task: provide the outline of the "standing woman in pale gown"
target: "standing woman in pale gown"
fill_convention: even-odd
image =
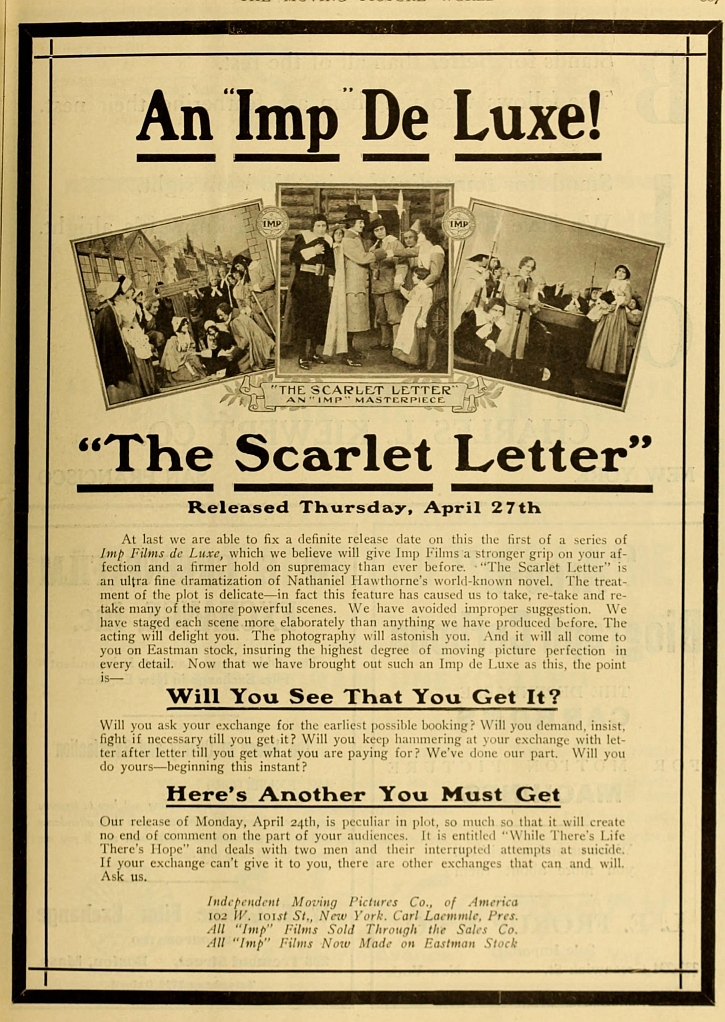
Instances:
[[[607,373],[624,376],[628,369],[628,324],[626,308],[632,297],[629,268],[622,263],[615,267],[613,278],[606,289],[614,295],[613,309],[600,319],[596,326],[587,362],[587,367]]]
[[[344,270],[344,255],[342,251],[342,241],[346,230],[339,224],[334,229],[332,233],[334,262],[335,270],[323,351],[323,356],[330,357],[338,355],[346,355],[348,351],[346,297]]]
[[[142,396],[158,393],[159,389],[156,380],[152,359],[155,352],[137,318],[138,306],[135,300],[135,291],[126,277],[120,284],[120,292],[112,302],[123,342],[125,346],[132,370],[132,377]]]
[[[427,330],[428,318],[432,304],[432,289],[426,286],[425,281],[428,272],[425,267],[417,266],[412,270],[416,283],[410,292],[404,286],[399,289],[407,303],[403,311],[392,353],[394,358],[413,367],[427,368],[425,359],[428,337]]]
[[[423,365],[429,371],[435,368],[437,353],[437,339],[446,333],[448,325],[448,311],[447,302],[448,288],[446,270],[446,253],[441,243],[442,239],[437,229],[427,224],[421,224],[418,231],[418,255],[417,264],[428,271],[423,282],[432,292],[432,303],[427,322],[427,352],[421,351]]]

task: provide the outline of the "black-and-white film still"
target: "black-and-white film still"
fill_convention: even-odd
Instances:
[[[262,204],[257,201],[217,211],[75,241],[73,245],[90,320],[96,356],[108,407],[257,371],[274,365],[277,313],[276,283],[268,242],[259,234],[255,223]]]
[[[473,200],[471,204],[477,228],[464,243],[453,290],[454,364],[459,370],[622,409],[636,365],[640,338],[663,245]]]
[[[440,230],[441,217],[451,205],[451,187],[434,185],[426,188],[359,186],[316,187],[283,185],[278,187],[278,203],[288,214],[290,225],[280,247],[280,285],[283,310],[279,372],[303,376],[311,371],[318,375],[444,374],[450,371],[449,294],[449,244]]]

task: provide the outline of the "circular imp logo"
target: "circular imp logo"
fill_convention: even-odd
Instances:
[[[264,238],[275,239],[282,237],[286,232],[289,226],[289,219],[285,211],[279,207],[270,206],[262,208],[256,219],[256,226],[258,231]]]
[[[456,240],[466,239],[474,233],[475,227],[475,219],[471,211],[463,207],[453,207],[444,214],[441,225],[444,232],[449,238]]]

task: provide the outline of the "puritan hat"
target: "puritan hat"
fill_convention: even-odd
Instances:
[[[359,220],[365,220],[366,216],[365,211],[357,204],[348,204],[345,214],[345,218],[346,222],[353,222]]]
[[[490,259],[489,254],[485,253],[478,253],[471,257],[467,257],[469,261],[476,262],[480,262],[486,259]]]
[[[118,281],[103,280],[98,283],[96,290],[98,297],[103,301],[110,300],[117,296],[120,290],[120,285]]]

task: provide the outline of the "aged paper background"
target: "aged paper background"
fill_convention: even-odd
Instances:
[[[4,147],[5,157],[3,163],[4,172],[3,187],[4,191],[2,251],[3,258],[2,267],[3,300],[2,311],[2,333],[6,355],[7,371],[4,375],[4,382],[7,393],[7,401],[5,405],[9,414],[7,425],[8,436],[12,433],[12,374],[11,367],[13,359],[13,291],[14,225],[13,218],[14,204],[13,200],[14,190],[14,183],[13,179],[15,154],[14,150],[17,133],[16,114],[16,96],[14,90],[14,69],[16,56],[15,23],[19,21],[28,21],[97,20],[101,19],[109,21],[122,20],[145,20],[153,17],[160,20],[171,19],[183,20],[197,18],[219,18],[242,19],[246,17],[263,18],[292,18],[303,17],[298,12],[299,5],[281,0],[272,0],[267,4],[217,4],[212,12],[207,8],[195,7],[191,5],[163,4],[156,6],[146,5],[142,8],[136,8],[130,5],[107,6],[102,13],[97,8],[89,5],[85,8],[83,4],[75,5],[72,10],[58,4],[48,5],[35,3],[23,8],[10,6],[7,12],[6,33],[5,37],[7,73],[4,113]],[[176,1018],[189,1012],[204,1012],[214,1017],[233,1011],[244,1011],[254,1017],[265,1018],[285,1018],[289,1016],[304,1017],[320,1010],[339,1013],[340,1017],[351,1018],[366,1017],[373,1012],[413,1018],[417,1018],[419,1013],[452,1011],[461,1016],[468,1015],[479,1017],[495,1010],[507,1012],[510,1018],[521,1018],[541,1015],[547,1017],[554,1012],[569,1011],[580,1013],[594,1011],[603,1018],[618,1018],[623,1015],[638,1018],[658,1018],[682,1018],[684,1013],[698,1010],[697,1008],[673,1007],[642,1007],[631,1005],[616,1007],[611,1007],[600,1005],[588,1008],[584,1006],[553,1006],[549,1007],[539,1006],[524,1007],[520,1006],[508,1006],[504,1007],[481,1005],[468,1007],[460,1006],[402,1005],[398,1006],[384,1005],[354,1007],[347,1005],[341,1005],[324,1007],[304,1006],[295,1007],[289,1006],[225,1006],[219,1005],[186,1007],[182,1004],[171,1006],[140,1005],[126,1007],[118,1005],[24,1005],[10,1006],[9,991],[5,997],[4,1008],[9,1015],[23,1015],[31,1018],[52,1017],[53,1019],[76,1018],[79,1012],[87,1016],[105,1018],[112,1014],[116,1018],[136,1017],[140,1014],[161,1019]],[[498,0],[491,0],[491,2],[476,4],[475,16],[495,19],[532,17],[543,18],[562,18],[566,17],[579,18],[585,15],[591,17],[624,19],[629,18],[677,18],[688,19],[705,18],[712,19],[718,16],[718,5],[701,3],[660,5],[656,8],[642,4],[623,4],[616,7],[581,10],[568,5],[551,4],[544,10],[532,11],[517,3],[509,4],[503,10],[498,4]],[[625,441],[630,432],[652,433],[656,441],[667,432],[667,409],[656,408],[656,403],[640,405],[643,410],[643,417],[630,427],[630,423],[620,426],[617,420],[619,414],[614,410],[574,405],[565,412],[558,411],[557,414],[567,414],[571,417],[569,425],[585,415],[590,422],[599,421],[609,427],[600,429],[597,440],[593,443],[595,447],[602,447],[608,441],[619,443]],[[100,223],[96,229],[69,229],[68,238],[80,238],[102,233],[112,228],[123,229],[170,218],[177,213],[166,200],[156,199],[152,196],[134,194],[132,184],[117,188],[117,201],[125,207],[120,209],[110,225]],[[355,10],[349,9],[349,0],[344,9],[344,17],[365,20],[373,20],[381,18],[412,17],[436,19],[443,17],[451,19],[465,18],[473,16],[469,10],[461,11],[460,7],[473,5],[457,4],[453,9],[449,0],[427,0],[416,4],[415,14],[407,9],[410,4],[403,5],[406,9],[402,11],[398,9],[401,5],[395,5],[395,12],[386,9],[393,4],[370,4],[361,2]],[[541,199],[534,203],[528,201],[524,187],[521,188],[521,200],[516,202],[500,200],[488,193],[485,187],[478,187],[473,183],[469,187],[463,187],[457,180],[456,193],[456,205],[467,205],[469,197],[494,202],[501,201],[503,205],[513,205],[525,210],[531,210],[551,216],[578,222],[586,222],[586,204],[582,205],[580,196],[575,207],[565,199],[554,196],[547,206],[543,209]],[[262,198],[265,203],[274,201],[274,188],[268,187],[262,191],[256,184],[258,177],[250,184],[248,191],[236,184],[230,186],[228,192],[224,190],[208,197],[193,193],[193,187],[185,191],[178,199],[178,216],[224,207],[232,203]],[[95,367],[90,363],[86,366],[67,365],[60,370],[61,376],[53,385],[58,387],[60,392],[70,396],[71,403],[83,401],[86,390],[97,384],[97,373]],[[645,209],[650,198],[645,185],[639,197],[639,204],[631,211],[632,225],[631,230],[626,230],[621,221],[617,221],[613,229],[623,234],[630,233],[634,236],[667,243],[673,239],[663,236],[651,222],[646,226],[638,226],[647,221]],[[172,415],[165,411],[165,406],[172,401],[178,401],[181,407],[182,398],[162,398],[145,406],[138,406],[139,433],[155,431],[162,435],[161,443],[170,438],[163,433],[165,415]],[[478,434],[483,426],[481,412],[470,418],[454,416],[446,410],[439,415],[435,424],[435,435],[447,438],[445,442],[450,443],[448,438],[464,424],[464,430]],[[278,422],[279,416],[288,413],[278,412],[268,418],[260,415],[258,424],[256,417],[245,412],[243,420],[245,432],[256,430],[274,438],[274,444],[290,442],[286,434],[286,424]],[[362,420],[357,420],[351,412],[348,424],[340,430],[329,426],[322,441],[332,447],[334,443],[355,443],[362,431]],[[89,178],[93,178],[95,157],[92,149],[80,154],[72,152],[70,148],[66,150],[67,166],[63,169],[67,180],[72,179],[68,169],[77,162],[80,180],[85,182]],[[119,146],[119,151],[124,148],[134,147],[133,138],[124,127],[125,134],[116,138],[116,126],[112,124],[108,127],[105,118],[99,117],[97,131],[99,142],[107,131],[108,137],[106,144]],[[69,303],[73,309],[74,325],[78,325],[79,330],[85,328],[80,300],[80,291],[77,280],[69,276],[64,281],[68,289]],[[639,144],[636,132],[620,122],[626,115],[626,103],[622,102],[620,96],[619,117],[616,129],[619,144],[634,150]],[[345,178],[339,170],[335,172],[335,182],[358,181],[362,183],[374,181],[384,177],[385,165],[371,165],[356,177]],[[388,414],[394,414],[398,423],[403,417],[398,418],[398,414],[380,410],[375,421],[371,415],[370,422],[374,421],[377,432],[384,438],[391,437],[385,441],[391,444],[397,442],[397,425],[391,425],[381,417]],[[418,439],[425,434],[433,436],[434,426],[423,420],[422,412],[417,417],[409,435],[401,433],[405,440]],[[702,336],[702,305],[701,301],[691,300],[691,313],[694,325],[693,332],[695,336]],[[63,435],[63,442],[68,445],[68,449],[72,451],[71,438],[80,440],[80,433],[76,439],[77,428],[72,424],[58,423],[58,436]],[[336,16],[340,11],[331,12],[327,4],[321,9],[310,11],[309,3],[304,10],[304,17],[313,20]],[[219,460],[224,460],[225,464],[231,464],[232,460],[229,456],[229,450],[233,451],[233,445],[227,441],[227,449],[223,449],[220,440],[216,439],[209,444],[220,451]],[[444,175],[430,173],[415,178],[411,177],[411,181],[423,183],[432,180],[443,185],[449,182]],[[510,441],[507,434],[501,434],[500,440],[495,432],[484,434],[491,442],[486,446],[495,449]],[[3,620],[3,648],[10,648],[10,631],[11,621],[9,613]],[[7,754],[2,760],[6,772],[7,781],[5,790],[9,792],[11,788],[10,775],[10,746],[8,741],[6,748]],[[10,920],[10,883],[3,886],[4,901],[3,905],[8,907],[3,917]],[[191,407],[202,408],[202,395],[189,392],[185,400],[189,401]],[[446,473],[439,468],[442,462],[441,448],[435,448],[432,456],[435,461],[437,472],[447,479]],[[654,701],[652,708],[653,733],[655,745],[657,740],[656,722],[659,718],[657,705]],[[703,210],[695,204],[692,208],[693,223],[702,223]],[[653,870],[657,870],[660,866],[656,848],[651,848],[647,854],[651,856]],[[543,416],[545,412],[544,400],[555,400],[533,394],[532,400],[541,402],[537,407],[543,410],[536,413]],[[6,689],[6,720],[11,720],[10,690],[8,685]],[[9,580],[11,576],[9,552],[9,544],[3,544],[3,553],[8,552],[8,567],[2,576]],[[294,174],[277,173],[276,180],[283,182],[290,182],[295,180]],[[701,281],[706,277],[702,261],[692,270],[695,275],[699,274]],[[236,436],[237,419],[230,417],[229,424],[231,428],[229,437]],[[114,536],[126,525],[121,518],[114,522]],[[412,96],[409,102],[421,102],[425,105],[425,95],[421,93]],[[210,417],[213,411],[216,403],[212,402],[207,391],[205,395]],[[72,884],[72,860],[67,863],[68,870],[65,883]],[[12,474],[12,466],[9,459],[3,479],[9,481]],[[692,168],[693,176],[699,172],[704,187],[704,167]],[[513,395],[515,399],[527,392],[509,388],[509,396]],[[106,428],[105,421],[108,417],[104,411],[98,415],[102,424],[99,429]],[[135,112],[133,116],[134,123],[139,123],[144,111],[141,103],[141,113]],[[663,558],[666,558],[670,542],[669,538],[662,545]],[[668,279],[661,276],[657,279],[663,288],[668,287]],[[666,352],[654,351],[655,359],[662,361]],[[658,595],[652,592],[646,598],[651,600],[657,606]],[[84,463],[77,458],[72,467],[79,471]],[[235,81],[228,83],[236,87],[241,84],[240,75],[235,75]],[[194,435],[193,440],[199,443],[205,443],[206,439],[200,435]],[[5,455],[9,456],[13,446],[8,442],[5,446]],[[668,294],[676,291],[676,283],[673,279],[671,288],[663,293]],[[230,472],[227,477],[228,482],[237,481],[238,477]],[[75,202],[75,207],[80,213],[84,213],[83,204]],[[10,514],[3,516],[3,521],[9,527],[11,519]],[[697,734],[691,732],[689,740],[697,744]],[[183,521],[175,510],[174,525]],[[691,598],[693,607],[697,605],[698,596],[694,593]],[[7,493],[8,506],[11,501],[11,488],[8,484]],[[327,413],[326,422],[332,422],[335,413]],[[214,83],[215,89],[220,72],[214,70]],[[142,515],[141,509],[137,507],[129,513]],[[596,190],[592,189],[591,194],[593,202],[597,201]],[[487,520],[481,519],[478,523],[483,531]],[[9,979],[9,954],[6,959],[8,967],[4,973]],[[702,366],[695,363],[695,374],[702,371]],[[696,815],[691,818],[691,825],[697,827]],[[303,433],[302,437],[310,444],[314,441]],[[666,615],[666,601],[661,604],[662,613]],[[639,482],[642,477],[632,474],[632,480]],[[285,778],[275,778],[268,783],[278,783]],[[4,950],[9,952],[9,941],[4,941]],[[62,655],[62,649],[55,648],[54,655]],[[582,509],[582,521],[586,521],[586,509]],[[391,175],[390,181],[398,181],[400,177]],[[661,563],[656,569],[653,563],[651,571],[661,570]],[[638,594],[638,599],[645,600],[645,593]],[[692,457],[696,459],[700,454],[693,450]],[[654,155],[648,152],[646,156],[654,161]],[[148,519],[150,528],[154,523],[153,517]],[[658,208],[667,208],[668,198],[664,198],[664,207]],[[9,824],[5,831],[9,839],[10,833]],[[92,88],[92,76],[89,76],[89,88]],[[9,869],[3,873],[9,878],[11,873]],[[692,669],[696,671],[696,663],[693,658]],[[31,703],[31,717],[36,709]],[[667,835],[663,835],[663,844],[667,843]],[[540,102],[545,103],[546,99],[543,93]],[[177,778],[177,783],[181,783],[186,778]],[[275,419],[274,426],[270,424],[269,419]],[[221,483],[221,470],[220,475],[215,478]],[[663,874],[663,882],[667,883],[667,877]],[[380,10],[381,5],[385,7],[384,14]],[[308,410],[304,413],[295,414],[314,414]],[[119,89],[123,89],[123,84],[119,81]],[[654,328],[650,319],[650,332]],[[99,405],[96,397],[94,408]],[[565,402],[558,402],[559,409]],[[289,7],[295,7],[295,11],[291,12]],[[197,72],[189,71],[191,77]],[[453,260],[451,260],[451,273],[453,270]],[[657,464],[661,467],[663,463],[658,460]],[[72,521],[72,512],[67,520]],[[9,840],[8,842],[8,864],[9,862]],[[339,145],[346,145],[344,139]],[[572,434],[571,439],[576,440],[576,436]],[[643,35],[643,45],[647,39]],[[300,94],[304,97],[304,87]],[[516,92],[515,88],[511,88],[510,92]],[[428,412],[428,420],[433,413]],[[421,524],[425,519],[417,519]],[[426,524],[426,532],[431,531]],[[657,427],[653,424],[658,418]],[[108,186],[114,188],[112,181]],[[671,157],[666,155],[665,162]],[[68,197],[69,207],[72,200]],[[616,429],[610,423],[616,423]],[[218,390],[224,385],[217,385]],[[653,87],[657,85],[662,83],[653,83]],[[126,421],[131,422],[130,415]],[[304,683],[300,677],[299,684]],[[124,202],[124,191],[127,197]],[[340,888],[345,886],[341,881]],[[597,226],[605,226],[599,222]],[[574,425],[573,434],[577,430]],[[198,434],[204,433],[203,428]],[[132,85],[132,75],[129,79]],[[452,134],[446,130],[446,135]],[[672,144],[678,144],[675,139]],[[677,415],[674,410],[671,415]],[[677,460],[672,463],[677,466]],[[693,516],[698,513],[693,510]],[[677,202],[676,196],[672,201]],[[721,1009],[715,1008],[716,1013]],[[248,10],[253,6],[255,10]],[[140,102],[136,96],[136,103]],[[352,145],[352,138],[348,144]],[[84,215],[89,219],[89,214]],[[304,83],[305,89],[308,83]]]

